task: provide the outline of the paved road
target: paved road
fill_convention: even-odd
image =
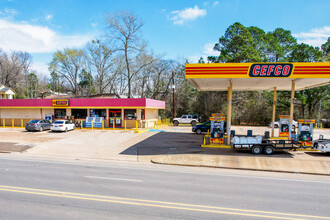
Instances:
[[[296,174],[271,173],[203,168],[181,167],[124,162],[66,161],[52,161],[6,156],[0,155],[0,219],[330,219],[330,177],[324,176],[312,176]]]

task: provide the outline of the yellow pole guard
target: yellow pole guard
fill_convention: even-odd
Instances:
[[[113,121],[113,131],[115,128],[115,118]]]
[[[148,129],[148,121],[146,121],[146,129]]]
[[[208,136],[209,134],[209,128],[207,134]]]
[[[126,131],[126,120],[124,120],[124,128]]]
[[[12,119],[12,126],[14,129],[14,119]]]
[[[23,119],[21,119],[21,126],[23,129]]]
[[[5,119],[3,119],[3,127],[5,127]]]
[[[204,135],[203,144],[204,146],[206,144],[205,137]]]
[[[93,119],[91,122],[91,127],[93,131]]]
[[[136,123],[135,122],[136,126],[135,125],[136,129],[137,130],[138,130],[137,123],[137,121],[135,121]]]
[[[81,120],[81,129],[83,129],[83,120]]]
[[[102,121],[102,130],[104,130],[104,121]]]
[[[320,127],[321,130],[323,127],[321,122]]]

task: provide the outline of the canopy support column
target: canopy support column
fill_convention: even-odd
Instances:
[[[228,93],[227,110],[227,137],[228,135],[227,141],[227,145],[230,145],[231,126],[231,121],[232,105],[232,82],[231,80],[228,88]]]
[[[271,137],[274,137],[274,126],[275,122],[276,106],[276,96],[277,94],[276,87],[274,87],[274,92],[273,103],[273,107],[272,122],[272,126]]]
[[[290,117],[289,132],[289,138],[291,141],[292,134],[291,136],[292,127],[293,119],[294,103],[295,87],[295,81],[292,81],[291,92],[290,108]]]

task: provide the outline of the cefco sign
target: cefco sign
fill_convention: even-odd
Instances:
[[[252,77],[288,77],[291,75],[293,67],[293,64],[278,64],[274,63],[276,64],[252,64],[249,72],[249,76]]]
[[[52,100],[52,103],[53,107],[65,107],[69,106],[69,101],[66,99],[56,99]]]

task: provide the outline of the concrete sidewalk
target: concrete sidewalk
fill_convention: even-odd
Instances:
[[[311,158],[277,158],[257,156],[250,156],[218,155],[195,154],[183,154],[179,155],[164,155],[155,157],[151,159],[152,163],[173,165],[190,166],[208,167],[219,168],[240,169],[278,172],[301,173],[307,174],[330,175],[330,157],[324,154],[324,160],[317,159]]]

